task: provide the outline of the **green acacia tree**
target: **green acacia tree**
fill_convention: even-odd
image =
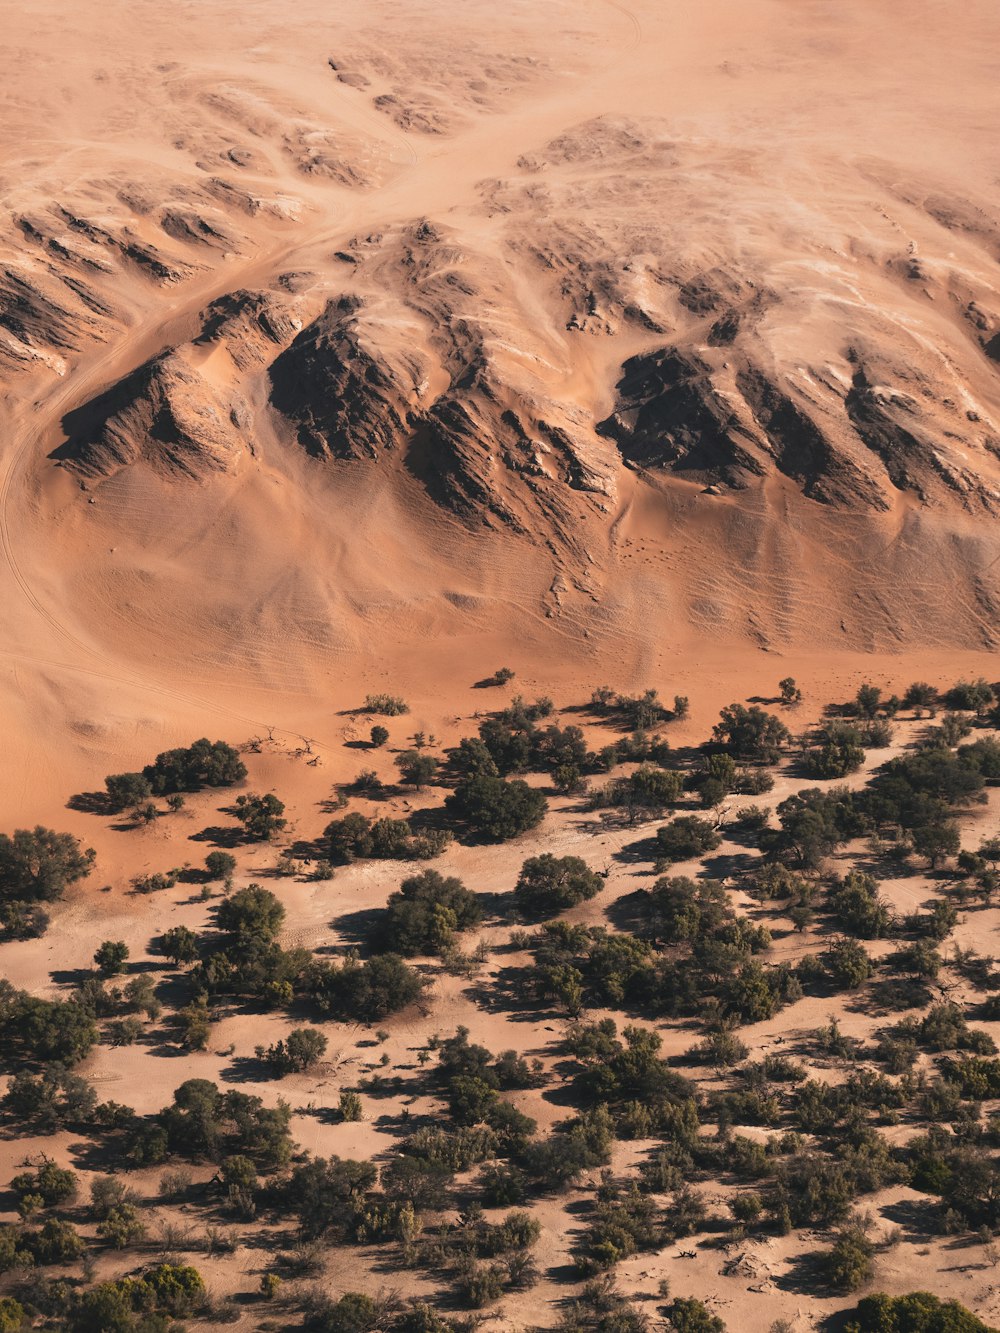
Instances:
[[[241,795],[235,803],[234,812],[235,816],[243,825],[248,836],[257,841],[269,840],[286,827],[288,821],[284,818],[285,804],[271,792],[263,795],[250,793]]]
[[[102,976],[109,977],[123,973],[129,956],[129,949],[124,941],[113,941],[109,940],[103,942],[94,953],[94,961]]]
[[[74,835],[54,831],[39,825],[32,830],[16,830],[13,835],[0,834],[0,902],[50,901],[59,898],[68,886],[89,875],[96,857],[94,848],[83,849]]]

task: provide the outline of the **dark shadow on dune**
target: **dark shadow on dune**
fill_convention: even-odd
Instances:
[[[206,842],[218,848],[232,849],[243,846],[246,840],[245,832],[241,826],[208,826],[200,831],[189,835],[189,840],[197,842]]]
[[[108,815],[116,813],[114,806],[106,792],[96,791],[73,794],[66,803],[67,808],[75,811],[97,815]]]
[[[365,946],[379,928],[384,916],[384,909],[376,907],[359,909],[342,914],[329,922],[329,928],[337,932],[342,938],[342,942],[349,945]]]

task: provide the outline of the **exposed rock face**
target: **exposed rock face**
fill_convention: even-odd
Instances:
[[[520,531],[539,531],[531,516],[546,496],[555,505],[564,489],[608,493],[610,476],[595,455],[593,426],[571,402],[552,402],[537,383],[526,381],[489,346],[481,328],[463,316],[464,307],[484,298],[478,286],[465,286],[453,271],[445,276],[426,254],[441,240],[433,229],[417,227],[412,239],[421,247],[428,277],[409,298],[387,308],[348,295],[331,303],[270,366],[271,405],[293,424],[299,441],[316,457],[375,461],[390,453],[400,457],[438,503],[473,523],[497,521]]]
[[[416,352],[402,352],[391,360],[367,339],[363,315],[365,306],[358,298],[346,297],[329,303],[321,316],[304,329],[270,367],[271,403],[295,426],[300,442],[314,455],[345,459],[377,458],[385,451],[398,448],[410,430],[426,363]]]
[[[145,364],[74,417],[62,456],[80,471],[102,476],[141,461],[170,475],[206,477],[234,466],[252,417],[247,404],[268,401],[279,440],[296,440],[315,460],[406,472],[420,481],[435,502],[471,526],[503,526],[540,545],[572,550],[589,515],[606,528],[623,465],[665,484],[673,478],[739,494],[765,506],[794,489],[821,506],[877,517],[900,501],[976,514],[1000,512],[1000,434],[993,411],[999,321],[991,290],[971,275],[944,271],[897,250],[865,264],[867,280],[887,301],[851,302],[855,276],[825,271],[818,285],[783,287],[767,264],[749,255],[670,256],[666,231],[622,224],[616,153],[670,171],[681,147],[635,125],[583,126],[522,167],[523,179],[484,183],[483,204],[490,216],[513,215],[509,242],[483,250],[476,234],[426,218],[347,240],[335,254],[337,282],[319,264],[276,275],[270,290],[233,289],[207,305],[194,343]],[[128,239],[63,210],[61,238],[44,218],[21,226],[35,247],[71,245],[60,271],[63,298],[0,274],[0,332],[29,350],[37,339],[70,352],[78,343],[76,306],[91,299],[87,265],[127,261]],[[192,209],[162,217],[165,231],[204,251],[222,244],[220,227]],[[536,184],[554,161],[579,163],[582,175],[551,198]],[[921,322],[929,305],[948,315],[951,347],[941,351]],[[949,212],[935,202],[934,226],[981,230],[982,217]],[[144,275],[161,284],[175,279],[156,267],[157,254],[146,248]],[[537,226],[526,234],[520,214],[544,201]],[[617,345],[632,353],[616,364]]]
[[[960,421],[954,400],[943,386],[873,350],[846,349],[840,357],[844,370],[817,369],[791,379],[767,372],[726,343],[710,362],[697,353],[670,346],[630,358],[616,387],[616,411],[597,426],[600,433],[614,440],[628,465],[673,473],[709,483],[742,488],[776,470],[795,481],[809,499],[850,508],[886,510],[892,492],[909,492],[925,504],[959,500],[964,508],[1000,512],[1000,494],[989,476],[983,476],[957,442],[977,437],[985,456],[996,450],[991,434],[980,429],[974,411]],[[749,353],[760,354],[751,339]]]
[[[737,383],[773,453],[775,463],[780,471],[800,484],[806,497],[825,503],[847,506],[860,502],[876,509],[885,508],[885,502],[878,486],[850,457],[839,451],[830,436],[778,385],[768,378],[758,369],[749,367],[737,373]]]
[[[690,472],[700,478],[741,486],[749,476],[760,476],[765,469],[756,452],[746,446],[753,439],[730,404],[714,386],[710,367],[696,356],[671,347],[631,358],[623,367],[624,373],[617,387],[618,405],[614,414],[599,425],[598,430],[616,441],[625,460],[633,464]]]
[[[236,365],[243,370],[267,364],[274,358],[276,349],[286,346],[301,327],[301,321],[290,306],[272,293],[241,290],[226,294],[210,304],[204,313],[202,332],[196,341],[200,344],[223,343]]]
[[[246,406],[238,401],[222,401],[207,381],[188,366],[177,352],[168,353],[152,360],[66,419],[69,440],[55,455],[83,475],[106,478],[142,460],[161,473],[199,479],[231,468],[245,447],[248,419]]]

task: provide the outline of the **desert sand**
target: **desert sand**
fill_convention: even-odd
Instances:
[[[866,681],[900,691],[912,680],[994,679],[1000,593],[1000,16],[994,4],[885,0],[687,0],[540,4],[385,0],[357,6],[214,0],[163,7],[134,0],[38,0],[3,12],[5,71],[0,136],[0,705],[5,741],[0,793],[3,829],[46,823],[97,850],[95,871],[60,904],[43,939],[0,944],[0,976],[41,995],[61,994],[103,938],[126,939],[135,963],[156,964],[151,938],[170,924],[208,925],[213,910],[182,884],[152,898],[129,892],[131,878],[202,859],[198,834],[226,802],[207,792],[141,831],[66,805],[69,797],[204,734],[244,748],[252,791],[274,790],[288,805],[287,843],[319,836],[331,792],[369,762],[352,747],[372,721],[353,712],[369,692],[402,694],[412,708],[392,742],[422,728],[443,748],[476,731],[479,711],[499,705],[472,683],[509,662],[519,692],[577,706],[599,685],[689,696],[690,716],[669,733],[676,746],[703,742],[723,705],[764,695],[791,674],[805,691],[797,734]],[[797,1234],[750,1243],[747,1263],[725,1276],[721,1250],[639,1255],[619,1265],[619,1286],[654,1303],[658,1280],[707,1301],[732,1329],[809,1328],[853,1300],[802,1294],[780,1280],[809,1241]],[[208,1052],[164,1060],[152,1046],[100,1047],[81,1070],[106,1095],[152,1113],[185,1076],[217,1078],[290,1025],[285,1016],[231,1013],[215,1024]],[[543,829],[499,849],[452,845],[440,865],[482,894],[509,893],[523,858],[545,849],[614,865],[605,894],[569,915],[596,925],[640,873],[614,857],[635,830],[591,831],[569,798],[555,801]],[[429,1012],[387,1023],[391,1070],[416,1070],[413,1051],[464,1022],[493,1051],[513,1046],[548,1062],[565,1017],[514,1018],[476,1000],[501,965],[492,951],[475,986],[437,970]],[[302,1108],[331,1107],[369,1062],[368,1032],[334,1024],[324,1072],[286,1079],[296,1140],[313,1153],[380,1158],[397,1132],[374,1118],[333,1126]],[[324,882],[277,878],[289,941],[309,948],[349,943],[336,918],[384,903],[406,867],[366,861]],[[925,1284],[1000,1322],[1000,1292],[986,1251],[912,1237],[880,1264],[878,1287],[899,1293]],[[540,1286],[503,1299],[499,1327],[553,1326],[570,1289],[559,1275],[588,1183],[541,1203]],[[331,1289],[434,1291],[418,1274],[380,1275],[374,1251],[332,1250],[322,1281]],[[756,1053],[828,1019],[828,1003],[810,997],[744,1035]],[[258,1253],[240,1241],[235,1253],[196,1260],[218,1294],[256,1290]],[[33,1149],[67,1159],[74,1136],[0,1143],[0,1185]],[[237,887],[271,873],[280,847],[240,849]],[[959,926],[954,942],[995,951],[996,911]],[[896,910],[912,911],[929,889],[918,870],[890,884]],[[994,799],[962,827],[967,848],[996,830]],[[408,1086],[383,1113],[435,1114],[426,1095]],[[518,1095],[544,1130],[564,1112],[535,1090]],[[618,1143],[613,1169],[625,1173],[646,1144]],[[693,1032],[662,1024],[670,1055],[688,1048]],[[786,764],[769,805],[803,785]],[[844,1031],[868,1037],[878,1021],[849,1012]],[[161,1224],[155,1172],[136,1178]],[[495,952],[511,926],[489,921],[481,936]],[[917,738],[917,723],[904,723],[891,754]],[[898,1189],[864,1203],[891,1213]],[[113,1254],[97,1274],[125,1271]]]

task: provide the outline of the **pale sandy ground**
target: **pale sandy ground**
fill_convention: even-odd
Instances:
[[[178,1059],[157,1043],[120,1049],[100,1047],[82,1068],[102,1095],[149,1113],[163,1106],[182,1077],[206,1077],[272,1098],[281,1094],[294,1106],[293,1135],[312,1152],[381,1159],[395,1141],[389,1122],[407,1105],[414,1119],[437,1116],[437,1103],[422,1090],[417,1053],[433,1033],[449,1034],[461,1023],[494,1051],[512,1047],[551,1066],[566,1019],[544,1009],[535,1015],[486,1008],[478,991],[518,955],[492,954],[473,982],[436,972],[428,1013],[408,1012],[384,1024],[390,1037],[373,1046],[371,1028],[324,1023],[330,1044],[324,1065],[310,1074],[274,1081],[245,1082],[240,1061],[293,1026],[282,1015],[226,1015],[214,1026],[208,1052]],[[138,965],[160,962],[150,948],[154,934],[181,921],[197,929],[210,925],[213,904],[201,902],[189,884],[148,897],[128,893],[127,875],[201,860],[207,845],[190,838],[208,824],[228,822],[221,795],[201,794],[147,831],[116,831],[110,819],[61,811],[60,826],[74,827],[100,850],[94,877],[55,909],[50,931],[37,943],[0,946],[0,970],[15,983],[49,996],[65,991],[57,974],[84,965],[101,939],[124,938]],[[722,1249],[700,1242],[683,1242],[620,1264],[621,1288],[653,1303],[660,1278],[669,1277],[674,1294],[699,1295],[736,1330],[763,1328],[781,1316],[805,1330],[852,1301],[805,1294],[783,1282],[799,1255],[824,1246],[821,1234],[799,1233],[787,1238],[765,1238]],[[613,901],[652,881],[651,864],[615,858],[649,828],[602,827],[573,800],[557,799],[543,829],[503,848],[453,846],[439,863],[480,893],[508,892],[523,858],[541,850],[582,853],[595,868],[610,870],[605,893],[568,914],[569,919],[605,924]],[[279,895],[288,913],[283,942],[312,948],[346,941],[337,920],[356,909],[380,905],[408,870],[400,864],[370,863],[341,868],[328,883],[270,876],[280,847],[240,849],[237,885],[259,879]],[[987,1320],[1000,1318],[1000,1293],[983,1245],[906,1231],[903,1242],[878,1260],[876,1287],[898,1292],[920,1286],[958,1297]],[[287,801],[293,822],[288,839],[315,836],[328,818],[319,808],[335,782],[371,765],[391,778],[391,749],[374,755],[339,744],[324,751],[319,765],[276,744],[248,757],[253,789],[273,789]],[[597,1176],[564,1195],[540,1200],[536,1207],[545,1229],[537,1252],[543,1280],[530,1293],[505,1298],[490,1320],[513,1329],[551,1320],[570,1290],[557,1273],[571,1258],[579,1222],[567,1205],[587,1198]],[[837,1063],[799,1053],[798,1042],[836,1014],[846,1035],[863,1038],[903,1015],[882,1014],[808,997],[775,1018],[741,1031],[754,1052],[792,1052],[820,1079],[841,1078]],[[150,1200],[146,1210],[154,1237],[166,1223],[181,1227],[217,1295],[253,1291],[267,1263],[266,1250],[238,1243],[257,1228],[227,1226],[239,1245],[235,1253],[206,1260],[197,1252],[203,1224],[155,1199],[160,1170],[136,1173],[133,1186]],[[434,1293],[434,1282],[418,1274],[383,1270],[379,1249],[332,1249],[322,1285],[333,1291],[358,1288]],[[422,725],[444,744],[473,729],[473,705],[494,704],[500,694],[468,689],[392,723],[393,746]],[[404,1080],[400,1092],[365,1100],[365,1118],[356,1125],[323,1124],[313,1113],[337,1106],[338,1093],[375,1069]],[[0,1146],[0,1178],[33,1150],[69,1160],[73,1136],[62,1134],[40,1140],[14,1140]],[[965,913],[953,943],[994,952],[1000,909]],[[921,872],[885,881],[884,892],[897,911],[915,911],[936,889]],[[704,683],[694,717],[670,733],[677,744],[706,734],[718,700],[728,699],[715,678]],[[893,1206],[915,1194],[895,1189],[861,1200],[882,1235],[894,1227]],[[546,1096],[553,1085],[512,1098],[545,1129],[566,1113]],[[841,686],[831,683],[786,715],[797,731],[816,718],[820,698],[841,697],[856,681],[845,677]],[[771,957],[795,959],[821,945],[821,934],[777,934]],[[700,1037],[696,1025],[659,1022],[666,1054],[679,1055]],[[965,822],[968,847],[997,828],[996,799]],[[613,1164],[620,1173],[639,1163],[652,1143],[618,1144]],[[898,752],[924,725],[902,722],[891,750],[871,753],[869,767]],[[493,949],[507,941],[511,925],[488,920],[477,935]],[[401,794],[378,807],[395,813],[439,798],[430,790],[419,798]],[[951,998],[972,999],[975,993],[948,971],[936,989]],[[768,804],[799,788],[802,781],[783,771]],[[728,1187],[700,1185],[710,1203],[724,1204]],[[716,855],[752,857],[743,846],[726,841]],[[559,705],[586,697],[582,689],[555,693]],[[706,1090],[718,1085],[718,1076],[700,1069],[695,1074]],[[263,1311],[249,1307],[241,1325],[254,1328]],[[744,1254],[747,1260],[728,1277],[722,1266]],[[588,739],[599,745],[608,732],[591,725]],[[109,1256],[98,1271],[116,1271],[121,1261]],[[362,733],[371,719],[351,719]]]
[[[597,419],[609,411],[617,365],[651,343],[609,299],[582,335],[564,327],[587,294],[572,265],[534,284],[506,257],[530,250],[603,256],[621,289],[620,255],[636,259],[636,300],[658,266],[682,277],[718,266],[780,292],[784,314],[761,331],[763,354],[792,376],[842,350],[856,326],[897,351],[985,424],[974,440],[966,424],[948,454],[995,486],[997,462],[979,438],[1000,420],[996,371],[970,342],[962,311],[971,300],[997,320],[999,22],[996,5],[804,0],[654,0],[449,5],[386,0],[345,13],[317,3],[76,4],[42,0],[4,8],[0,236],[5,262],[70,311],[61,340],[37,331],[11,360],[12,320],[0,321],[0,555],[3,827],[40,821],[75,832],[99,852],[93,877],[60,907],[44,940],[0,948],[2,974],[43,994],[58,989],[50,974],[85,964],[100,939],[125,937],[141,962],[153,935],[176,920],[202,926],[211,912],[182,886],[151,899],[125,894],[129,877],[203,856],[190,835],[215,819],[216,799],[204,794],[142,833],[64,808],[68,796],[203,733],[241,743],[272,728],[276,743],[250,759],[252,786],[281,794],[302,837],[319,833],[329,787],[372,761],[343,743],[363,734],[363,721],[346,715],[370,689],[403,693],[413,708],[393,741],[421,726],[451,743],[495,697],[468,687],[503,662],[517,669],[519,688],[573,704],[599,683],[690,695],[693,712],[676,739],[702,740],[722,704],[773,690],[786,673],[805,685],[802,723],[867,679],[899,689],[910,680],[994,675],[999,545],[994,514],[893,496],[887,513],[864,519],[804,503],[785,478],[713,502],[694,484],[647,481],[603,456],[609,492],[561,515],[573,538],[554,555],[538,517],[529,543],[497,530],[474,534],[436,508],[396,459],[378,470],[316,465],[273,429],[257,378],[239,375],[229,354],[188,347],[209,300],[295,271],[303,320],[346,285],[336,253],[353,239],[383,235],[394,264],[413,220],[433,217],[463,258],[453,266],[501,292],[489,312],[491,343],[542,400],[557,393]],[[182,346],[211,385],[245,389],[258,413],[245,451],[225,476],[178,484],[141,465],[87,493],[46,458],[63,439],[62,417],[159,351]],[[747,1278],[721,1278],[721,1252],[697,1247],[697,1259],[645,1255],[622,1266],[623,1287],[649,1295],[667,1274],[678,1293],[710,1297],[733,1329],[759,1329],[781,1314],[808,1328],[832,1307]],[[102,1047],[85,1069],[110,1096],[152,1111],[190,1074],[218,1076],[284,1020],[225,1018],[207,1053],[183,1061]],[[491,1048],[546,1049],[562,1022],[510,1023],[475,1006],[463,981],[439,978],[430,1015],[391,1023],[390,1067],[411,1066],[426,1036],[466,1021]],[[896,1291],[929,1284],[997,1321],[1000,1301],[982,1250],[916,1240],[881,1260],[878,1282]],[[296,943],[332,942],[338,914],[384,901],[402,870],[369,864],[322,884],[276,880]],[[581,850],[597,865],[635,834],[587,834],[560,801],[541,834],[507,850],[452,848],[445,863],[478,891],[509,889],[522,858],[537,849]],[[330,1105],[372,1058],[363,1032],[331,1027],[330,1070],[283,1085],[297,1107]],[[152,283],[131,260],[51,219],[54,206],[157,249],[174,275]],[[325,1127],[300,1112],[295,1135],[314,1151],[379,1154],[388,1143],[375,1122]],[[234,1257],[199,1261],[218,1291],[254,1289],[261,1253],[244,1247]],[[507,1327],[547,1320],[566,1288],[549,1280],[503,1305]],[[542,1269],[565,1262],[573,1224],[561,1199],[543,1202]],[[828,1007],[808,1000],[752,1034],[755,1046],[825,1021]],[[332,1253],[330,1286],[396,1285],[345,1249]],[[222,239],[197,245],[163,230],[169,209],[206,220]],[[22,221],[39,218],[77,256],[73,262],[26,240]],[[599,921],[610,898],[635,886],[635,872],[614,862],[606,896],[578,915]],[[957,938],[990,949],[996,913],[970,913]],[[802,1238],[763,1245],[762,1270],[779,1275]],[[941,225],[927,210],[938,194],[964,208],[962,225]],[[242,851],[239,882],[261,875],[276,852]],[[923,896],[920,877],[887,886],[901,908]],[[85,278],[100,307],[82,305],[60,281]],[[914,256],[926,267],[916,292],[898,274]],[[533,1092],[522,1098],[543,1125],[557,1112]],[[4,1143],[1,1179],[31,1145]],[[846,1011],[844,1030],[863,1034],[872,1020]],[[992,807],[966,841],[995,830]],[[633,1161],[643,1145],[623,1145],[617,1166]],[[358,279],[376,294],[383,271]],[[308,737],[318,764],[295,752]]]

